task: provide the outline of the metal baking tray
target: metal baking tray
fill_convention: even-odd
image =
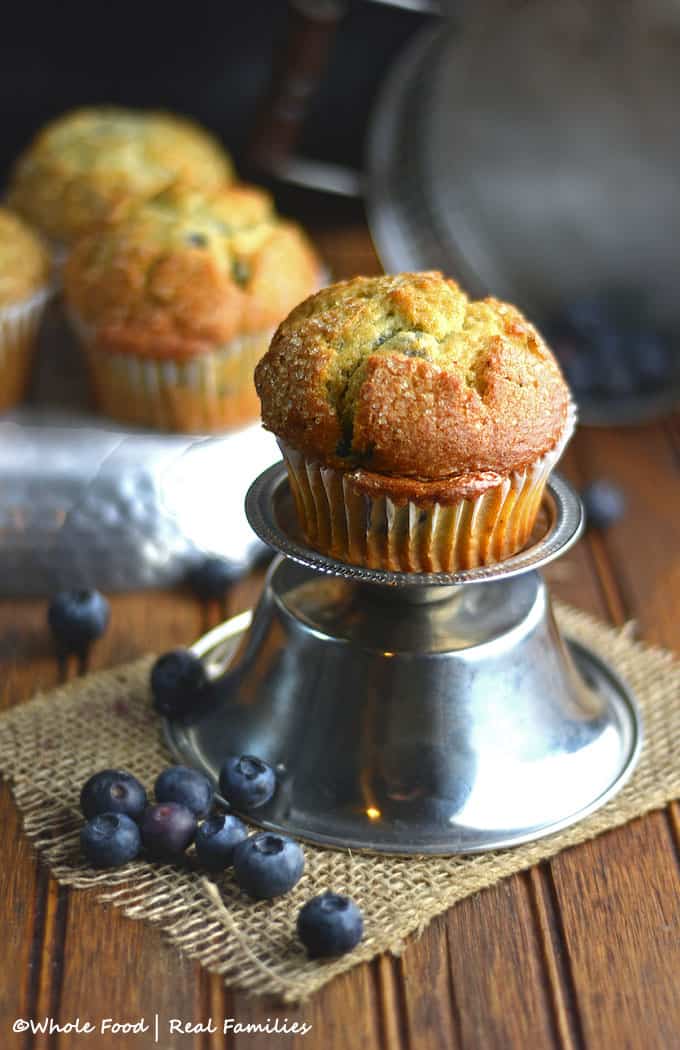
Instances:
[[[538,326],[559,307],[581,296],[617,288],[639,292],[662,327],[676,333],[679,327],[677,242],[680,237],[680,150],[674,129],[680,80],[680,6],[633,3],[613,21],[608,8],[569,0],[512,4],[504,0],[488,0],[467,7],[465,20],[446,20],[422,30],[408,45],[381,89],[369,128],[367,160],[367,204],[370,227],[381,260],[387,272],[437,268],[456,277],[475,296],[491,294],[518,304]],[[680,404],[680,352],[673,375],[657,392],[604,398],[596,395],[578,399],[581,423],[638,423]]]
[[[223,436],[185,436],[130,429],[92,413],[89,407],[86,375],[74,341],[57,300],[49,309],[42,330],[32,389],[26,404],[0,418],[0,595],[46,595],[62,587],[95,587],[109,591],[173,585],[184,578],[190,566],[207,553],[218,554],[246,567],[264,548],[245,520],[244,497],[253,477],[280,458],[276,441],[256,423]]]

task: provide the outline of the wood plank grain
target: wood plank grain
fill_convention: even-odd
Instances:
[[[380,1044],[374,991],[368,967],[363,966],[352,972],[341,976],[305,1004],[282,1006],[270,998],[264,999],[225,989],[223,1016],[230,1018],[234,1023],[228,1043],[230,1050],[263,1050],[274,1045],[285,1050],[302,1050],[306,1047],[322,1046],[334,1050],[351,1050],[355,1047],[378,1048]],[[281,1034],[271,1035],[267,1031],[247,1032],[246,1025],[267,1025]],[[295,1023],[299,1026],[297,1034],[289,1031]],[[302,1026],[309,1026],[307,1033],[302,1033]],[[236,1031],[236,1025],[245,1026]]]
[[[673,849],[679,876],[680,878],[680,802],[673,800],[666,809],[665,813],[668,821],[669,829],[673,844]]]
[[[64,960],[59,1007],[56,1013],[62,1024],[78,1016],[90,1019],[95,1026],[101,1026],[108,1017],[116,1022],[145,1023],[149,1030],[128,1038],[109,1029],[96,1035],[97,1050],[117,1050],[128,1043],[143,1050],[156,1046],[154,1034],[154,1015],[158,1014],[162,1040],[160,1045],[172,1050],[201,1045],[197,1038],[178,1033],[170,1034],[171,1018],[187,1022],[200,1020],[196,1008],[196,990],[198,983],[198,965],[182,955],[163,938],[160,930],[146,923],[127,919],[111,905],[101,903],[93,891],[75,890],[69,894],[68,922],[64,940]]]
[[[611,562],[627,613],[637,620],[641,635],[648,640],[680,651],[680,469],[667,433],[660,424],[643,428],[581,431],[576,447],[579,465],[587,479],[606,477],[620,485],[627,498],[626,512],[621,521],[606,531],[601,540]]]
[[[201,604],[192,595],[181,590],[169,591],[151,591],[144,594],[130,594],[110,595],[111,611],[111,621],[106,634],[93,647],[87,667],[92,671],[128,662],[147,652],[160,652],[189,644],[203,632],[203,616]]]
[[[3,891],[0,895],[0,972],[6,976],[0,986],[0,1030],[10,1046],[30,1048],[33,1044],[32,1034],[15,1035],[10,1032],[14,1019],[30,1017],[43,1004],[46,975],[43,962],[43,947],[51,936],[59,891],[21,831],[21,821],[7,785],[3,784],[0,793],[0,818],[4,832]],[[0,708],[5,709],[28,698],[37,690],[50,688],[58,683],[59,672],[46,622],[46,605],[44,601],[23,600],[0,603]]]
[[[464,1050],[480,1047],[503,1050],[508,1047],[560,1047],[548,987],[548,980],[536,927],[533,920],[531,899],[524,879],[517,875],[454,907],[445,917],[452,984],[458,1021],[460,1045]],[[436,999],[434,1009],[441,1010]]]
[[[37,691],[49,689],[59,683],[59,669],[55,656],[55,649],[48,630],[46,618],[47,605],[44,600],[24,600],[0,601],[0,709],[6,709],[29,698]]]
[[[586,1044],[590,1047],[624,1047],[633,1050],[664,1050],[679,1045],[680,1021],[680,996],[677,989],[680,964],[680,882],[664,815],[658,812],[599,838],[586,847],[563,854],[550,864],[563,921],[564,933]]]
[[[459,1002],[457,997],[447,934],[448,924],[445,915],[434,920],[428,930],[405,951],[400,960],[399,975],[403,985],[404,1012],[408,1038],[408,1046],[422,1050],[436,1050],[444,1046],[457,1050],[463,1047],[463,1034],[461,1030]]]
[[[678,910],[678,863],[667,817],[658,812],[554,859],[548,869],[585,1045],[651,1048],[673,1046],[680,1030],[680,1001],[676,976],[680,969],[680,914]],[[629,500],[625,518],[605,533],[589,537],[598,554],[595,562],[611,619],[619,622],[633,614],[645,638],[677,645],[677,565],[680,555],[676,522],[680,504],[677,480],[677,462],[661,426],[642,430],[582,431],[574,444],[574,455],[584,479],[606,476],[621,485]]]
[[[614,623],[624,623],[626,616],[623,600],[607,560],[600,533],[587,529],[580,540],[563,558],[547,568],[545,574],[554,595],[594,615]],[[584,443],[587,439],[587,432],[578,429],[559,467],[560,472],[572,483],[579,493],[591,478],[583,468],[581,461],[589,455]]]
[[[553,882],[549,863],[541,863],[523,875],[529,887],[531,901],[539,934],[544,962],[548,978],[546,985],[551,1002],[554,1025],[558,1044],[565,1050],[580,1050],[585,1046],[581,1021],[576,1000],[573,977],[565,942],[562,915],[555,897]]]
[[[36,984],[35,999],[31,1012],[35,1020],[44,1024],[49,1024],[58,1018],[62,983],[64,932],[69,901],[67,889],[48,876],[47,881],[40,956]],[[29,1044],[33,1050],[52,1050],[58,1043],[58,1033],[48,1028],[35,1033]]]
[[[369,966],[364,965],[340,977],[308,1002],[300,1007],[300,1015],[313,1026],[307,1037],[298,1037],[294,1044],[295,1050],[302,1050],[311,1046],[320,1045],[338,1050],[352,1050],[356,1048],[377,1048],[381,1046],[380,1029],[374,983]]]
[[[198,1018],[205,1022],[212,1019],[216,1031],[209,1031],[204,1034],[203,1038],[198,1044],[202,1050],[222,1050],[226,1047],[231,1048],[230,1038],[225,1038],[224,1032],[225,1010],[225,992],[223,980],[219,975],[212,974],[202,969],[199,974],[198,983],[199,1009]]]
[[[381,1044],[387,1050],[411,1050],[405,1006],[405,997],[400,962],[390,955],[381,955],[372,964],[377,997]]]
[[[359,274],[371,276],[381,273],[382,269],[370,239],[360,232],[350,227],[329,229],[317,228],[312,231],[314,241],[322,257],[329,264],[332,280],[343,280]]]
[[[3,784],[0,796],[0,819],[3,829],[4,872],[0,897],[0,927],[4,933],[0,940],[0,972],[4,975],[0,985],[0,1031],[4,1034],[10,1032],[13,1021],[30,1015],[36,1003],[43,933],[48,876],[45,869],[40,870],[34,852],[22,832],[20,816],[11,798],[8,786]],[[9,1036],[10,1046],[29,1046],[26,1036]]]

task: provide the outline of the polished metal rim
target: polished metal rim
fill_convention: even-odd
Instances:
[[[583,509],[577,494],[566,480],[557,475],[552,475],[546,488],[543,504],[549,523],[545,535],[523,551],[495,564],[451,573],[412,573],[373,569],[347,564],[313,550],[295,537],[292,524],[288,528],[281,520],[281,509],[285,501],[291,499],[286,469],[284,463],[278,463],[263,472],[252,485],[246,497],[246,514],[250,524],[261,540],[295,562],[319,572],[357,582],[400,588],[411,588],[439,586],[453,586],[504,579],[544,567],[571,547],[581,535],[584,523]]]

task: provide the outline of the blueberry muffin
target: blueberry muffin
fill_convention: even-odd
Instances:
[[[40,319],[50,295],[50,263],[48,253],[39,239],[20,218],[4,208],[0,208],[0,411],[9,408],[21,399],[28,380]]]
[[[10,183],[8,202],[58,248],[67,245],[129,201],[151,197],[178,181],[193,187],[211,190],[232,179],[230,160],[220,146],[204,129],[186,119],[162,112],[129,110],[112,107],[80,109],[63,115],[41,130],[16,164]]]
[[[295,225],[278,217],[267,194],[253,187],[238,184],[210,194],[174,187],[128,211],[127,217],[78,240],[63,271],[67,307],[81,338],[89,363],[95,397],[101,411],[123,421],[171,431],[205,432],[222,430],[258,416],[259,407],[253,383],[254,366],[266,350],[273,330],[293,305],[319,287],[320,264],[304,233]]]
[[[400,571],[451,572],[496,562],[522,549],[531,535],[546,481],[571,432],[573,421],[569,392],[555,359],[539,335],[515,307],[491,298],[472,302],[453,280],[431,272],[355,279],[330,286],[300,304],[280,326],[255,375],[264,426],[279,437],[300,522],[309,545],[340,560],[369,567]]]

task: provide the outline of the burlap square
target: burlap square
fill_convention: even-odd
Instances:
[[[147,680],[152,657],[81,679],[10,711],[0,721],[0,768],[11,783],[27,834],[60,882],[79,887],[101,887],[102,899],[111,901],[130,917],[159,923],[173,943],[231,984],[257,993],[272,993],[287,1001],[303,1000],[336,975],[386,950],[400,952],[408,935],[421,931],[433,917],[467,895],[680,796],[680,664],[667,652],[634,642],[630,630],[616,631],[569,607],[557,606],[562,631],[592,647],[619,671],[636,693],[645,721],[645,741],[639,766],[625,789],[599,812],[569,830],[528,846],[471,857],[406,859],[367,856],[306,846],[306,874],[292,893],[275,901],[255,903],[239,893],[228,873],[210,881],[188,864],[184,869],[139,861],[118,871],[100,872],[85,867],[78,856],[79,788],[90,773],[107,766],[124,766],[149,786],[169,758],[160,738],[158,721],[150,707]],[[351,955],[329,962],[308,961],[295,935],[295,918],[303,901],[327,888],[353,896],[364,910],[366,937]]]

